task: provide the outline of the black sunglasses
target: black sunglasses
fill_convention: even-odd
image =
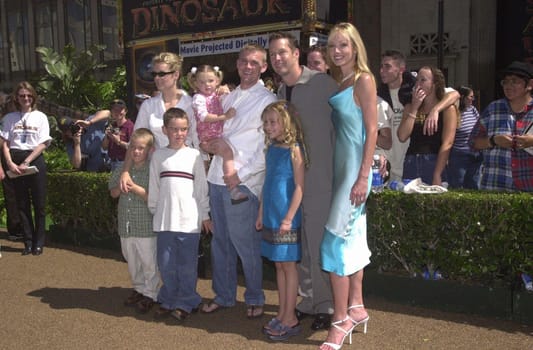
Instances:
[[[156,76],[160,77],[163,77],[167,75],[175,73],[175,71],[171,71],[167,72],[151,72],[151,76],[155,78]]]

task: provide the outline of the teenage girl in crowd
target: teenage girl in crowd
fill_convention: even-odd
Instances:
[[[306,155],[301,122],[293,106],[283,100],[268,105],[262,113],[262,118],[266,139],[267,148],[266,157],[266,172],[261,201],[256,226],[256,230],[262,230],[261,255],[275,262],[279,300],[279,309],[276,317],[263,327],[263,332],[272,340],[281,341],[297,334],[302,330],[295,313],[298,288],[298,276],[296,264],[301,258],[301,226],[302,218],[300,206],[303,196],[305,167],[309,164]]]
[[[472,150],[468,142],[470,134],[479,118],[479,112],[473,104],[474,98],[474,93],[472,89],[466,86],[462,86],[457,89],[460,95],[459,112],[461,113],[459,126],[456,131],[455,138],[450,154],[448,162],[448,180],[451,188],[456,188],[479,189],[480,171],[482,160],[482,156],[480,152],[476,150]]]
[[[405,105],[402,120],[398,128],[397,133],[400,142],[405,142],[410,139],[404,162],[403,179],[415,179],[420,177],[425,184],[442,185],[442,181],[447,181],[446,166],[451,148],[454,140],[458,117],[457,108],[453,103],[441,112],[438,119],[438,129],[436,133],[429,135],[423,133],[424,123],[431,110],[435,106],[443,99],[445,92],[445,81],[443,73],[438,68],[425,66],[418,71],[416,84],[414,89],[411,103]]]
[[[7,166],[14,178],[15,191],[24,237],[24,249],[21,255],[42,255],[45,241],[45,211],[47,182],[46,177],[46,164],[42,153],[47,147],[51,140],[49,125],[47,116],[36,109],[37,93],[29,82],[21,82],[14,88],[14,98],[16,110],[6,115],[3,120],[3,125],[0,135],[4,142],[3,147],[3,154]],[[25,174],[30,166],[35,166],[39,172],[29,175]],[[31,210],[32,204],[34,209],[33,216]]]
[[[217,66],[213,67],[209,65],[202,65],[197,68],[193,67],[188,75],[188,81],[197,93],[193,97],[192,105],[197,125],[197,131],[200,142],[208,142],[214,139],[219,139],[222,137],[224,121],[234,117],[237,111],[232,107],[224,113],[221,102],[222,95],[219,95],[219,88],[223,78],[223,73]],[[219,153],[223,159],[223,168],[225,176],[229,176],[236,172],[234,165],[233,151],[230,145],[226,141],[219,143]],[[238,187],[234,187],[230,192],[232,203],[236,204],[246,200],[247,196],[239,191]]]

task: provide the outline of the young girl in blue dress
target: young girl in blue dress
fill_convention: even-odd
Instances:
[[[308,164],[301,123],[295,108],[286,101],[282,100],[268,105],[262,113],[263,126],[266,136],[266,172],[262,195],[256,226],[257,230],[262,230],[261,254],[275,263],[279,298],[279,309],[276,317],[263,327],[263,332],[272,340],[281,341],[298,334],[301,330],[299,322],[295,314],[298,286],[298,276],[296,264],[301,258],[301,211],[300,207],[303,195],[304,185],[304,171]]]

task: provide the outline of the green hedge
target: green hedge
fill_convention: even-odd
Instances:
[[[379,194],[372,194],[368,202],[368,240],[372,252],[371,265],[378,270],[410,275],[420,274],[424,265],[442,271],[446,278],[490,285],[512,285],[521,271],[533,273],[533,196],[527,193],[455,192],[434,195],[406,194],[387,190]],[[52,238],[64,240],[77,244],[119,246],[116,230],[116,200],[111,198],[107,189],[108,174],[71,172],[67,173],[49,173],[48,212],[55,224],[50,228]]]
[[[120,245],[117,230],[117,200],[111,197],[108,188],[109,173],[94,173],[71,171],[73,172],[48,172],[48,181],[47,212],[53,223],[49,230],[52,240],[71,243],[77,245],[103,246],[117,249]]]
[[[443,194],[423,195],[386,191],[380,194],[371,196],[368,203],[368,234],[369,244],[373,253],[372,265],[383,271],[402,271],[410,275],[420,274],[424,266],[429,266],[432,270],[438,268],[446,277],[454,280],[480,282],[486,285],[500,284],[511,285],[516,282],[520,272],[533,272],[533,196],[527,193],[461,192],[451,191]]]

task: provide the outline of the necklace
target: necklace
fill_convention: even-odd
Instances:
[[[351,73],[346,76],[342,78],[341,83],[341,84],[343,83],[349,79],[354,76],[355,72],[353,70]]]

